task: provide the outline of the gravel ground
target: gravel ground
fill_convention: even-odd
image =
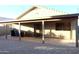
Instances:
[[[18,41],[20,40],[9,40],[3,39],[5,40],[1,39],[0,42],[0,54],[78,54],[79,52],[79,48],[73,47],[75,46],[69,46],[56,43],[58,44],[51,44],[47,43],[43,44],[40,42],[27,41],[26,39],[26,41],[24,40]]]

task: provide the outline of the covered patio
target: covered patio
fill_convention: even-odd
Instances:
[[[79,14],[69,14],[65,15],[53,16],[49,18],[34,19],[26,20],[13,20],[11,21],[12,20],[8,21],[4,22],[6,21],[1,21],[0,23],[4,25],[5,32],[1,31],[1,33],[2,33],[4,34],[0,36],[0,38],[14,40],[29,40],[39,42],[44,44],[47,43],[53,43],[54,41],[55,44],[60,43],[74,43],[75,46],[78,47],[78,16]],[[17,35],[11,35],[13,34],[12,30],[16,30],[15,31]]]

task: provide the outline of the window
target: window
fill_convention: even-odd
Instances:
[[[56,30],[71,30],[71,24],[69,23],[56,23]]]
[[[56,23],[56,30],[64,30],[64,23]]]

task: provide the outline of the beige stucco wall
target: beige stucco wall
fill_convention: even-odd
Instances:
[[[70,38],[70,31],[62,30],[56,30],[55,27],[55,23],[57,22],[52,22],[50,25],[50,23],[46,25],[46,27],[44,28],[49,27],[47,28],[51,27],[51,32],[55,34],[57,37],[61,35],[62,36],[64,36],[64,40],[65,39],[69,40]],[[46,34],[48,34],[50,31],[50,29],[45,29],[45,33]]]

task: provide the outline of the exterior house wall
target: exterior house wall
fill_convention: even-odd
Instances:
[[[56,30],[56,25],[54,25],[58,22],[51,22],[53,23],[49,23],[45,25],[45,34],[47,34],[51,32],[52,34],[50,35],[55,34],[57,36],[55,37],[63,36],[65,38],[63,39],[69,40],[70,38],[70,30]],[[47,29],[48,26],[49,29]],[[60,21],[60,23],[61,23],[61,22]]]

